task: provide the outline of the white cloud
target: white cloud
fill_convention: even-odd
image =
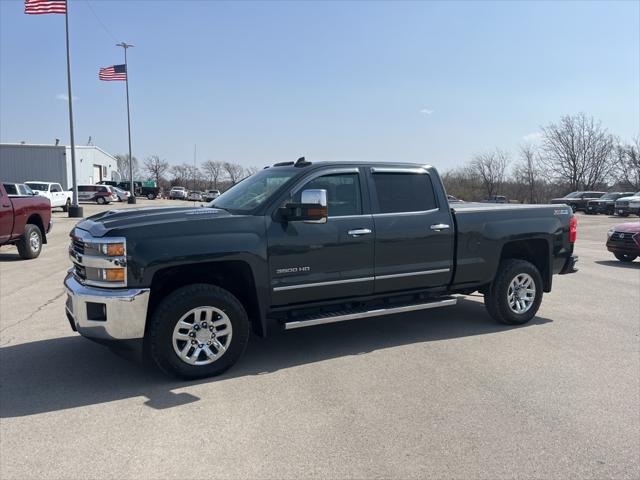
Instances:
[[[68,95],[63,93],[60,93],[56,95],[56,99],[66,101],[68,101]],[[78,100],[78,96],[74,96],[72,97],[73,101],[77,101]]]
[[[542,137],[542,133],[538,131],[534,132],[532,132],[523,136],[522,138],[524,141],[531,142],[536,142],[540,141]]]
[[[420,110],[420,113],[424,115],[430,115],[436,111],[432,109],[430,109],[424,108]]]

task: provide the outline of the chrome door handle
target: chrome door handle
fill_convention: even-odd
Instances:
[[[436,231],[440,231],[445,229],[449,229],[451,227],[447,224],[434,224],[430,226],[430,229]]]
[[[372,230],[371,230],[367,228],[362,228],[358,229],[348,230],[348,234],[354,237],[370,234],[372,233]]]

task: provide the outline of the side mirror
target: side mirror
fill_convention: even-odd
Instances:
[[[307,223],[326,223],[328,215],[327,200],[327,192],[323,189],[310,189],[302,191],[300,203],[289,203],[279,209],[279,215],[282,220],[289,222],[294,222],[303,221]]]

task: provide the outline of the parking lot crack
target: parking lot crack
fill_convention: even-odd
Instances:
[[[48,300],[43,304],[36,309],[36,311],[29,314],[19,320],[4,327],[0,329],[0,334],[13,327],[29,319],[40,312],[48,306],[50,305],[60,298],[66,293],[63,289],[59,294]]]

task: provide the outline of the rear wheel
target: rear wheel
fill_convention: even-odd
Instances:
[[[183,378],[199,378],[219,375],[232,366],[243,354],[248,342],[249,334],[249,323],[245,309],[239,301],[229,292],[213,285],[205,284],[193,284],[179,289],[172,293],[161,302],[152,314],[148,333],[149,349],[154,362],[165,372]]]
[[[98,197],[96,200],[97,204],[102,205],[106,204],[106,201],[104,197]]]
[[[500,263],[496,277],[484,297],[485,305],[490,315],[496,320],[502,323],[514,325],[527,323],[538,311],[542,298],[543,291],[542,278],[536,266],[526,260],[512,259],[506,259]]]
[[[69,208],[71,204],[71,200],[69,199],[68,198],[62,208],[63,212],[68,212]]]
[[[615,257],[619,260],[623,262],[630,262],[634,261],[637,257],[637,255],[630,254],[614,253]]]
[[[148,193],[150,194],[147,194],[147,198],[150,200],[154,200],[156,197],[156,195],[152,193]]]
[[[24,235],[16,245],[21,258],[26,259],[32,259],[37,257],[40,255],[42,247],[42,233],[39,227],[33,224],[26,224],[24,231]]]

